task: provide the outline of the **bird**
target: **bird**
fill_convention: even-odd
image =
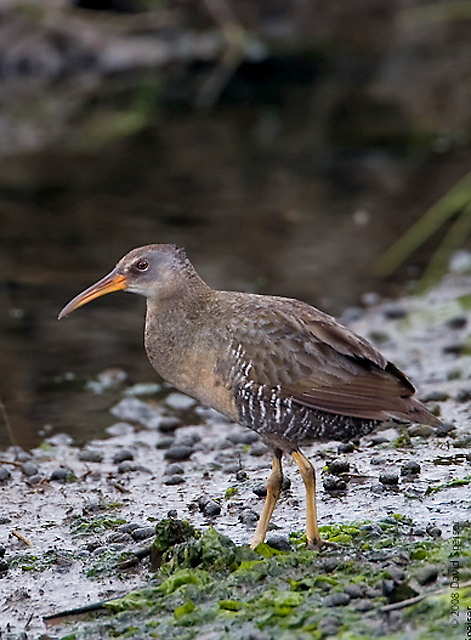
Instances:
[[[369,342],[338,322],[331,316],[304,302],[291,298],[212,289],[198,274],[183,249],[171,244],[151,244],[131,250],[119,261],[110,273],[72,299],[60,312],[59,319],[102,295],[119,290],[140,294],[146,298],[144,345],[151,364],[158,374],[179,390],[221,413],[231,420],[255,431],[272,452],[272,469],[267,481],[266,499],[250,545],[254,550],[264,539],[283,484],[282,456],[291,456],[298,468],[305,486],[306,500],[306,541],[309,548],[320,548],[323,543],[319,532],[316,499],[316,473],[311,463],[301,450],[304,445],[331,440],[352,441],[370,433],[382,422],[388,419],[438,426],[442,423],[414,395],[416,390],[404,373],[385,357]]]

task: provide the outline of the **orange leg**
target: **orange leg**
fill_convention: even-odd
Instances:
[[[282,451],[276,449],[273,455],[272,471],[267,482],[267,494],[263,510],[258,522],[250,547],[254,549],[265,540],[267,529],[276,504],[279,498],[283,481],[283,476],[281,460]]]
[[[307,546],[320,548],[323,542],[320,537],[317,520],[316,493],[316,480],[315,471],[311,463],[299,449],[292,452],[292,456],[299,469],[306,488],[306,530]]]

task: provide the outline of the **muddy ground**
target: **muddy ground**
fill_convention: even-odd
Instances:
[[[464,522],[470,520],[471,440],[469,425],[471,390],[471,353],[469,339],[471,296],[470,256],[462,254],[452,273],[429,293],[392,302],[365,295],[365,308],[347,311],[342,321],[371,340],[414,380],[426,405],[441,416],[445,426],[436,430],[425,426],[388,424],[356,446],[325,443],[305,448],[318,473],[318,510],[324,536],[336,540],[341,548],[299,552],[303,539],[289,534],[304,530],[304,499],[302,483],[291,460],[285,460],[286,484],[275,514],[268,542],[283,552],[268,559],[246,550],[263,502],[263,490],[270,463],[269,454],[254,433],[235,425],[173,390],[150,380],[149,384],[128,386],[121,371],[97,372],[97,380],[76,382],[85,398],[102,393],[116,422],[109,427],[107,437],[77,447],[66,434],[45,435],[41,446],[30,452],[9,449],[0,453],[0,638],[23,638],[150,637],[192,638],[203,633],[209,637],[306,638],[375,636],[397,638],[466,637],[465,614],[470,591],[460,590],[460,618],[450,609],[454,575],[449,559],[459,535],[461,586],[469,579],[469,538]],[[190,566],[173,558],[156,577],[147,557],[129,569],[116,568],[123,558],[153,542],[155,524],[167,517],[185,519],[206,534],[205,544],[231,552],[231,561],[216,568],[204,562],[204,553]],[[47,628],[43,618],[68,609],[114,599],[149,585],[138,606],[114,605],[113,615],[91,614],[92,619],[60,619]],[[446,594],[423,602],[438,602],[436,608],[396,610],[386,621],[381,606],[442,588]],[[258,576],[234,580],[241,568],[264,569]],[[173,571],[181,577],[179,584],[168,587]],[[318,574],[332,575],[318,585],[313,578]],[[213,536],[212,526],[231,541]],[[357,594],[351,584],[363,583]]]

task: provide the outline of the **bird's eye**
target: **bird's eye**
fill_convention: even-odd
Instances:
[[[138,270],[141,271],[145,271],[147,270],[149,265],[147,261],[143,260],[138,260],[135,265]]]

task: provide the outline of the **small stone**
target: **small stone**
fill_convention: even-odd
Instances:
[[[426,533],[432,537],[435,538],[441,537],[442,533],[442,530],[438,527],[434,525],[428,525],[426,528]]]
[[[327,616],[319,621],[318,628],[322,633],[323,637],[328,636],[333,636],[337,637],[340,624],[340,621],[336,617],[332,616]]]
[[[228,465],[223,468],[223,472],[227,474],[233,474],[237,473],[240,468],[240,466],[238,463],[234,463]]]
[[[256,457],[261,456],[268,452],[268,448],[263,442],[259,441],[254,443],[250,446],[249,453],[249,454]]]
[[[215,517],[221,514],[221,508],[219,504],[212,500],[210,500],[205,506],[203,510],[204,515],[207,517]]]
[[[430,584],[436,581],[438,577],[438,568],[433,565],[427,565],[420,568],[417,572],[415,576],[419,584],[423,586]]]
[[[50,480],[59,482],[64,483],[68,482],[75,478],[73,472],[68,468],[61,467],[52,471],[50,476]]]
[[[145,526],[137,528],[130,532],[132,537],[136,541],[141,541],[149,538],[155,535],[155,528],[152,526]]]
[[[5,574],[8,570],[8,564],[6,561],[2,560],[0,562],[0,574]]]
[[[37,466],[30,462],[24,462],[21,466],[22,471],[25,476],[30,477],[36,475],[38,472]]]
[[[327,607],[345,606],[350,603],[351,598],[347,593],[343,592],[335,592],[330,594],[323,599],[323,604]]]
[[[239,521],[244,524],[248,526],[252,526],[253,525],[258,521],[259,517],[257,513],[253,510],[248,508],[242,511],[239,515]]]
[[[462,314],[454,316],[453,317],[447,320],[446,324],[449,328],[454,329],[456,330],[465,328],[467,326],[468,320],[466,315],[460,315]]]
[[[16,454],[16,457],[15,455],[17,461],[23,463],[30,461],[32,457],[29,453],[25,451],[20,449]]]
[[[345,473],[350,471],[350,465],[348,461],[342,458],[338,458],[331,461],[328,465],[328,470],[329,474],[338,475]]]
[[[117,464],[122,462],[125,461],[129,461],[134,460],[134,456],[133,452],[127,449],[120,449],[113,457],[113,463]]]
[[[289,540],[282,536],[278,535],[273,535],[267,538],[266,543],[271,547],[278,550],[287,552],[292,550],[291,544],[290,544]]]
[[[171,436],[164,436],[157,441],[155,445],[156,449],[169,449],[175,442],[174,438]]]
[[[369,600],[365,599],[361,599],[356,602],[355,606],[355,610],[359,612],[366,612],[371,610],[374,606],[374,604]]]
[[[138,523],[125,523],[125,524],[119,527],[118,530],[119,531],[130,534],[134,531],[142,527],[142,525]]]
[[[85,449],[79,453],[78,457],[80,461],[92,462],[99,463],[103,461],[103,455],[100,451],[96,450],[89,449]]]
[[[390,486],[394,486],[398,485],[399,481],[399,477],[397,473],[393,472],[387,472],[380,474],[379,479],[379,481],[384,485]]]
[[[193,452],[193,450],[191,447],[182,445],[183,446],[176,446],[178,445],[170,447],[164,454],[165,459],[175,461],[180,461],[189,459]]]
[[[132,543],[133,540],[130,534],[121,530],[122,531],[114,531],[109,534],[106,538],[106,542],[109,544],[127,544]]]
[[[348,442],[344,443],[340,443],[337,450],[339,454],[345,454],[354,452],[355,448],[353,444],[354,443]]]
[[[130,423],[126,422],[117,422],[110,426],[105,429],[106,433],[112,436],[120,436],[129,434],[134,433],[135,429]]]
[[[178,474],[174,474],[174,475],[169,476],[164,480],[164,484],[167,485],[175,485],[185,483],[185,479],[182,475]]]
[[[125,397],[118,404],[111,408],[111,413],[120,420],[137,422],[147,427],[152,426],[159,423],[161,418],[161,412],[155,408],[149,403],[141,400],[135,397]]]
[[[353,583],[346,585],[344,591],[349,595],[351,599],[362,598],[365,593],[366,589],[366,585],[362,583]]]
[[[393,320],[406,318],[407,312],[405,308],[401,305],[396,303],[392,303],[384,306],[383,311],[385,318]]]
[[[291,481],[289,477],[287,476],[283,476],[282,488],[281,489],[282,492],[287,491],[291,488]]]
[[[197,443],[201,441],[201,437],[198,433],[194,432],[190,433],[187,433],[181,436],[176,444],[179,446],[186,446],[190,447]]]
[[[446,391],[438,390],[433,390],[420,396],[420,402],[438,402],[445,401],[449,399],[449,395]]]
[[[175,416],[165,416],[160,419],[158,425],[158,429],[163,433],[171,433],[175,431],[182,424],[180,419]]]
[[[173,409],[178,410],[187,410],[196,404],[194,399],[186,395],[181,393],[176,392],[171,394],[165,399],[165,404]]]
[[[246,471],[244,470],[238,470],[236,474],[236,478],[239,482],[243,482],[247,480],[248,479],[248,475]]]
[[[435,435],[435,431],[434,427],[427,425],[413,425],[408,427],[407,431],[411,437],[419,437],[428,438]]]
[[[30,476],[29,475],[26,479],[26,483],[30,486],[33,486],[42,480],[43,476],[41,474],[37,473],[37,474]]]
[[[465,347],[465,342],[461,341],[456,341],[458,342],[452,342],[447,344],[442,347],[442,352],[445,354],[449,354],[457,356],[461,354],[463,351]]]
[[[330,492],[341,491],[345,491],[347,487],[345,480],[333,475],[326,474],[323,478],[323,485],[325,490]]]
[[[0,482],[6,482],[11,476],[11,474],[9,470],[5,467],[0,467]]]
[[[129,460],[124,460],[123,462],[119,463],[118,468],[117,466],[118,473],[124,473],[133,472],[137,470],[138,466],[133,461]]]
[[[257,485],[256,485],[252,490],[255,495],[260,498],[265,498],[267,494],[267,488],[265,484],[261,483]]]
[[[63,433],[58,433],[46,439],[46,442],[54,446],[68,446],[73,443],[73,439],[70,435]]]
[[[389,577],[397,583],[403,581],[405,576],[404,572],[401,568],[394,566],[390,566],[387,570]]]
[[[455,425],[451,423],[447,422],[443,422],[442,424],[435,428],[435,435],[438,437],[443,437],[447,436],[450,432],[456,429]]]
[[[184,470],[183,466],[177,463],[173,463],[168,465],[164,472],[164,475],[182,475],[184,474]]]
[[[421,470],[420,464],[413,460],[412,460],[405,462],[401,467],[401,475],[404,476],[414,476],[420,474]]]
[[[250,444],[254,443],[258,441],[258,436],[255,432],[248,430],[242,431],[234,431],[228,434],[228,438],[232,443],[237,444]]]

